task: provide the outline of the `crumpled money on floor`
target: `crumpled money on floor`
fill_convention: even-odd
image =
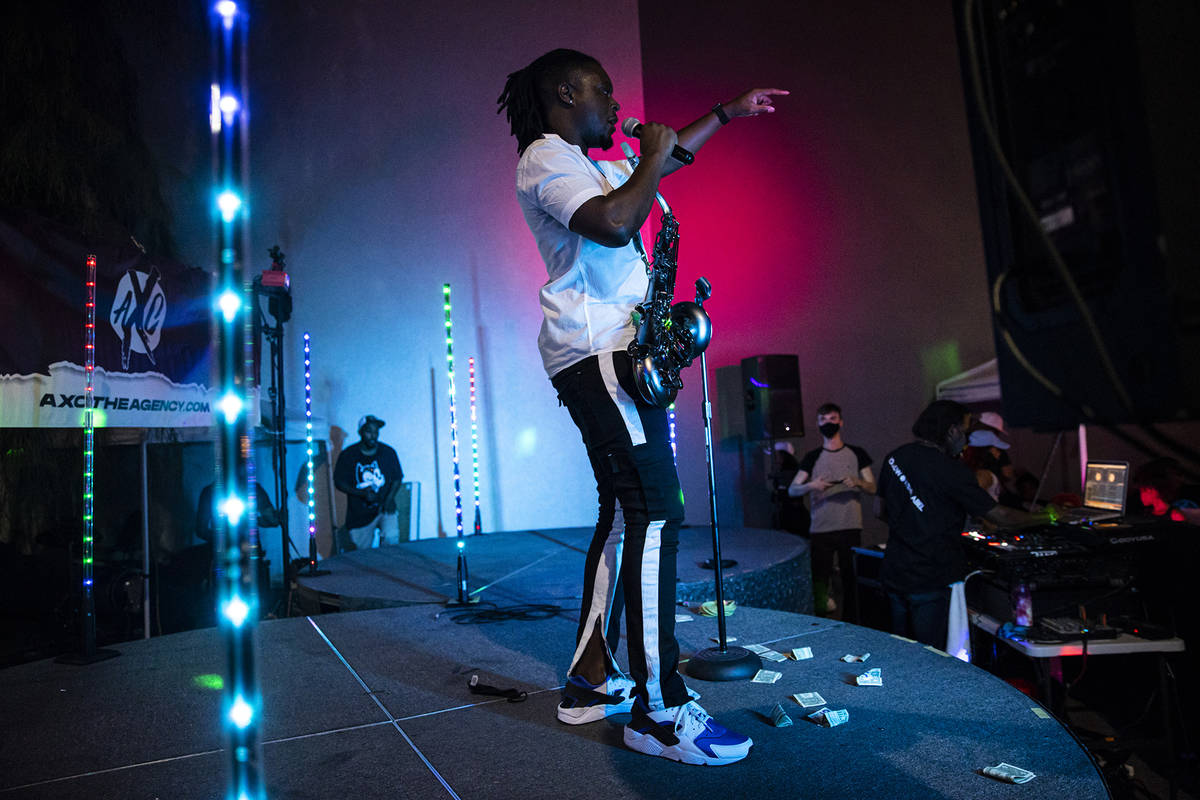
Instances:
[[[806,718],[815,723],[824,727],[834,727],[842,724],[848,721],[849,717],[848,710],[843,709],[837,710],[833,710],[823,707],[817,711],[807,715]]]
[[[860,686],[882,686],[881,668],[874,668],[856,677],[856,683]]]
[[[1023,784],[1028,782],[1037,776],[1030,771],[1002,762],[1000,764],[990,767],[986,767],[982,769],[983,774],[1001,781],[1017,784]]]
[[[771,720],[773,725],[777,728],[791,726],[793,722],[781,703],[776,703],[770,711],[768,715]]]

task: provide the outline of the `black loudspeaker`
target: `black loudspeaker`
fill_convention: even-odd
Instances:
[[[747,440],[755,441],[804,436],[798,356],[792,355],[763,355],[742,359],[741,366]]]
[[[1076,409],[1082,403],[1106,423],[1200,418],[1200,113],[1195,99],[1200,80],[1200,5],[1193,0],[954,0],[989,282],[989,305],[995,292],[1001,300],[994,333],[1006,420],[1012,425],[1064,430],[1087,420]],[[1072,274],[1134,409],[1121,403],[1099,356],[1096,341],[1041,237],[1044,230]],[[1038,219],[1033,221],[1006,180],[991,146],[981,107],[993,121],[996,138]],[[1032,365],[1065,392],[1072,402],[1061,402],[1025,370],[1004,339],[1006,330]],[[976,65],[982,78],[978,90],[972,76]],[[974,36],[966,36],[969,7]]]

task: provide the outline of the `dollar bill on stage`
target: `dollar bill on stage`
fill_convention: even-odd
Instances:
[[[776,682],[782,677],[782,673],[775,671],[764,669],[760,669],[753,677],[751,681],[755,683],[768,684],[772,684]]]
[[[881,668],[874,668],[857,676],[856,683],[860,686],[882,686]]]
[[[802,707],[812,707],[823,706],[826,701],[818,692],[805,692],[791,695]]]
[[[983,768],[982,773],[995,779],[1016,784],[1021,784],[1026,783],[1036,777],[1033,772],[1002,762],[995,766]]]

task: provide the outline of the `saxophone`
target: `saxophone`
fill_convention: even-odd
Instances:
[[[700,304],[686,300],[672,305],[676,277],[679,234],[677,221],[660,194],[658,199],[663,211],[662,226],[655,240],[647,297],[634,308],[639,320],[636,335],[627,349],[634,361],[637,385],[642,398],[649,404],[661,408],[670,407],[683,384],[679,373],[706,349],[711,338],[711,320]]]

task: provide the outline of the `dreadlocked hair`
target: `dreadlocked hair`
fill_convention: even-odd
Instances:
[[[600,65],[597,60],[581,52],[569,49],[557,49],[540,56],[524,68],[509,74],[501,94],[497,100],[497,114],[504,112],[511,128],[511,134],[516,138],[519,155],[547,129],[546,112],[555,92],[557,85],[568,78],[572,71],[578,68]]]

